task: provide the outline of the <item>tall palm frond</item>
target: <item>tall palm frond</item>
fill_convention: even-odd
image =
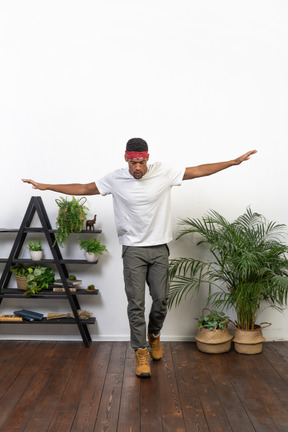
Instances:
[[[205,262],[196,260],[192,258],[182,258],[171,260],[170,265],[170,273],[171,285],[168,304],[170,308],[174,302],[177,306],[188,293],[193,294],[199,290],[202,283],[208,283],[209,289],[209,295],[208,300],[216,307],[228,308],[233,307],[237,315],[237,324],[243,328],[253,328],[257,314],[261,306],[261,301],[266,301],[271,306],[280,310],[282,306],[287,304],[288,296],[288,262],[287,258],[288,248],[283,241],[285,234],[285,225],[267,221],[261,214],[253,212],[248,208],[244,214],[240,216],[233,222],[228,222],[226,218],[213,209],[201,219],[186,218],[181,221],[181,228],[178,238],[188,234],[197,234],[201,238],[196,244],[209,243],[212,260]],[[216,287],[218,291],[212,294],[212,287]]]

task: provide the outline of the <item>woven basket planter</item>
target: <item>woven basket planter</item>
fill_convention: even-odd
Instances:
[[[222,329],[217,329],[211,330],[204,328],[200,328],[195,338],[196,340],[198,350],[205,353],[214,354],[219,354],[227,352],[231,349],[231,344],[233,336],[231,334],[228,328]]]
[[[29,289],[26,287],[27,281],[26,277],[21,277],[16,275],[15,277],[16,277],[17,286],[19,290],[23,290],[24,291]]]
[[[264,324],[269,324],[264,327],[267,327],[272,324],[267,323],[263,323],[257,326],[256,325],[254,330],[244,330],[236,328],[235,329],[234,339],[233,339],[235,351],[242,354],[257,354],[262,352],[263,344],[265,340],[263,336],[262,329],[265,328],[261,325]]]

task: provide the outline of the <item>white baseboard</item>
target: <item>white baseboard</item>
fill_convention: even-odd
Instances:
[[[0,340],[20,340],[59,341],[82,341],[81,335],[47,335],[43,336],[39,335],[25,335],[21,334],[19,335],[5,334],[0,335]],[[114,342],[129,341],[130,339],[127,335],[107,335],[97,336],[93,335],[91,338],[93,342]],[[174,336],[161,336],[161,340],[164,342],[195,342],[195,337],[191,336]],[[266,337],[266,342],[284,342],[288,341],[288,339],[278,338],[280,339]]]

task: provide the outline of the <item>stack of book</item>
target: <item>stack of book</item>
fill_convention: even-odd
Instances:
[[[70,291],[72,292],[76,292],[77,290],[78,284],[79,286],[82,282],[82,280],[71,280],[67,278],[66,281]],[[65,289],[63,283],[61,279],[58,279],[54,281],[53,292],[65,292]]]
[[[24,319],[22,320],[31,321],[38,321],[42,320],[44,315],[40,313],[34,311],[23,309],[15,311],[14,310],[14,315],[15,315]]]

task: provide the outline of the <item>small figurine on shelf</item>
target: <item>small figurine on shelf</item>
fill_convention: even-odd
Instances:
[[[96,223],[96,219],[97,215],[94,215],[94,218],[91,220],[87,220],[86,223],[86,231],[87,229],[91,230],[95,230],[94,225]]]

